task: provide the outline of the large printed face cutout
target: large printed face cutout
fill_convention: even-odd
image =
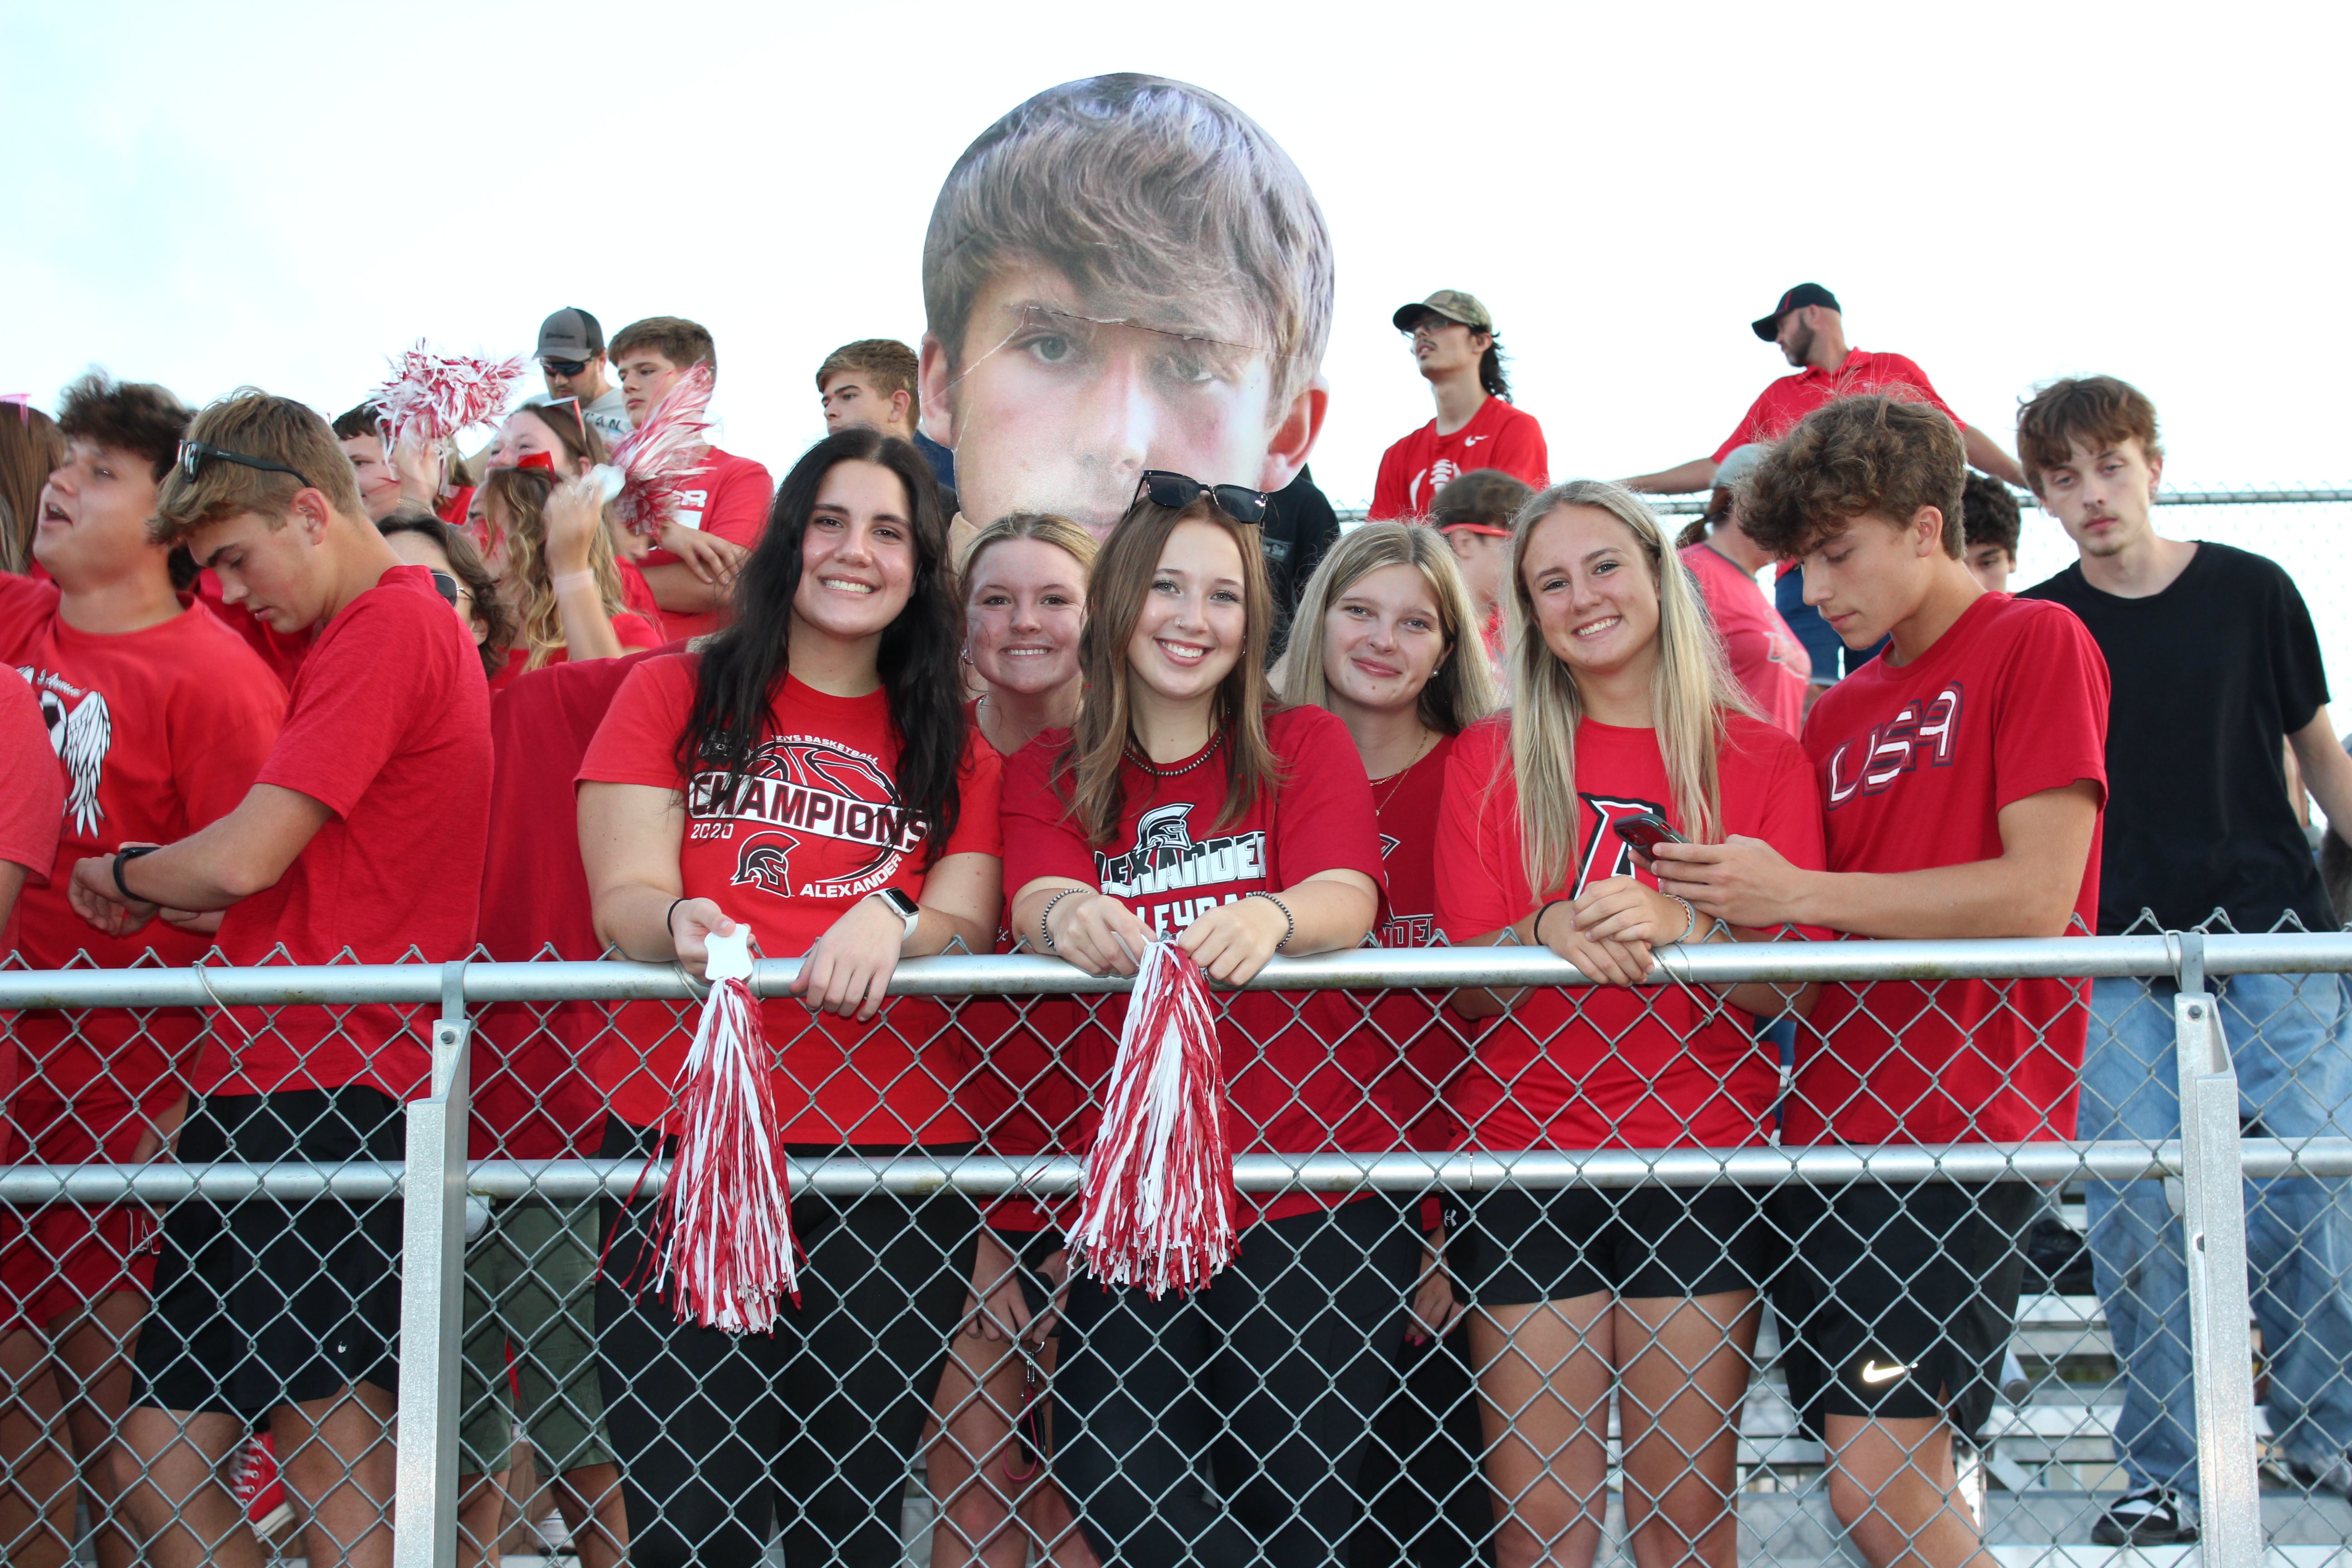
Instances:
[[[1320,363],[1333,305],[1328,232],[1301,174],[1261,127],[1223,99],[1181,82],[1125,73],[1066,83],[1033,97],[981,135],[949,171],[927,236],[923,268],[929,326],[922,348],[920,400],[924,432],[954,449],[961,511],[972,527],[1014,511],[1058,512],[1105,536],[1131,501],[1140,472],[1154,468],[1274,492],[1304,468],[1324,416]]]

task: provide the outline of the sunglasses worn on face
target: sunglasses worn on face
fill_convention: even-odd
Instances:
[[[457,604],[459,595],[459,584],[453,574],[439,570],[428,569],[436,589],[443,598],[454,607]]]
[[[1138,494],[1147,496],[1154,504],[1175,510],[1190,505],[1204,493],[1213,496],[1218,506],[1235,521],[1250,526],[1262,523],[1269,501],[1266,493],[1234,485],[1208,485],[1188,476],[1163,470],[1147,470],[1141,475]]]
[[[590,362],[583,360],[572,360],[546,357],[541,362],[545,369],[562,376],[569,377],[580,375],[587,367]]]
[[[317,489],[299,470],[285,465],[239,453],[194,439],[184,439],[178,447],[177,465],[182,475],[192,482],[197,479],[207,461],[224,461],[259,470],[284,473],[296,478],[307,489]]]

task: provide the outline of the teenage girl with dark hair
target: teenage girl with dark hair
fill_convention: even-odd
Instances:
[[[787,476],[736,586],[735,619],[698,651],[644,659],[616,695],[579,774],[580,835],[599,935],[630,957],[703,969],[707,938],[748,925],[765,956],[805,956],[793,993],[763,1004],[784,1138],[795,1156],[965,1152],[975,1132],[949,1093],[964,1071],[936,1003],[883,996],[899,958],[991,946],[1000,901],[997,757],[973,736],[958,695],[959,610],[947,579],[943,525],[922,458],[905,442],[856,427],[817,442]],[[977,1214],[969,1197],[947,1191],[918,1198],[795,1196],[793,1224],[806,1253],[799,1303],[769,1336],[682,1325],[655,1278],[651,1199],[607,1205],[607,1250],[596,1303],[609,1427],[622,1466],[635,1564],[750,1564],[761,1560],[776,1499],[792,1560],[881,1565],[899,1559],[897,1500],[924,1420],[929,1389],[971,1275]],[[602,1153],[633,1159],[674,1144],[673,1098],[691,1029],[665,1007],[625,1009],[598,1069],[613,1107]]]

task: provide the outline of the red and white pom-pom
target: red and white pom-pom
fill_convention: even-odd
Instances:
[[[1154,942],[1148,946],[1130,997],[1118,1055],[1107,1089],[1104,1118],[1087,1157],[1081,1185],[1081,1212],[1071,1238],[1087,1273],[1108,1284],[1141,1286],[1155,1299],[1171,1287],[1187,1291],[1203,1287],[1235,1254],[1235,1194],[1221,1053],[1205,983],[1194,960],[1171,942]]]
[[[369,401],[377,410],[379,430],[387,451],[404,439],[436,451],[466,428],[495,419],[504,414],[514,383],[522,375],[526,362],[520,355],[499,360],[436,354],[422,339],[393,363],[393,375],[371,394]]]
[[[709,365],[698,363],[650,411],[646,419],[613,446],[613,464],[622,478],[614,504],[614,515],[630,532],[647,537],[656,535],[671,520],[689,478],[705,465],[710,423],[705,414],[714,385]]]
[[[786,1157],[772,1089],[772,1056],[761,1024],[760,1005],[743,983],[751,972],[746,933],[711,938],[710,988],[677,1094],[681,1112],[677,1152],[654,1226],[663,1286],[674,1281],[673,1309],[681,1321],[738,1332],[772,1332],[787,1293],[797,1306],[797,1241],[792,1227]]]

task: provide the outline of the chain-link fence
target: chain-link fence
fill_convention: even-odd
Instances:
[[[1980,1537],[2003,1563],[2074,1562],[2098,1537],[2179,1541],[2199,1522],[2207,1562],[2352,1544],[2352,1328],[2346,992],[2352,935],[2277,934],[1669,948],[1644,988],[1590,988],[1560,960],[1519,949],[1370,949],[1275,964],[1244,994],[1222,994],[1242,1225],[1239,1257],[1202,1292],[1156,1299],[1093,1283],[1060,1242],[1125,997],[1055,960],[1016,955],[908,962],[873,1026],[777,1040],[801,1105],[889,1106],[902,1128],[793,1143],[802,1296],[772,1336],[679,1324],[653,1241],[669,1083],[642,1081],[695,1026],[693,988],[672,968],[615,963],[0,973],[16,1066],[0,1260],[10,1310],[0,1545],[7,1560],[604,1562],[1405,1563],[1966,1561]],[[200,1034],[299,1033],[361,1006],[396,1008],[434,1055],[430,1096],[404,1105],[359,1081],[182,1104],[176,1077]],[[1840,1041],[1864,1030],[1885,1048],[1871,1069],[1840,1076]],[[1789,1017],[1728,1005],[1733,984],[1775,987]],[[2168,1487],[2177,1518],[2138,1518],[2117,1500]],[[781,998],[797,963],[769,961],[754,988]]]

